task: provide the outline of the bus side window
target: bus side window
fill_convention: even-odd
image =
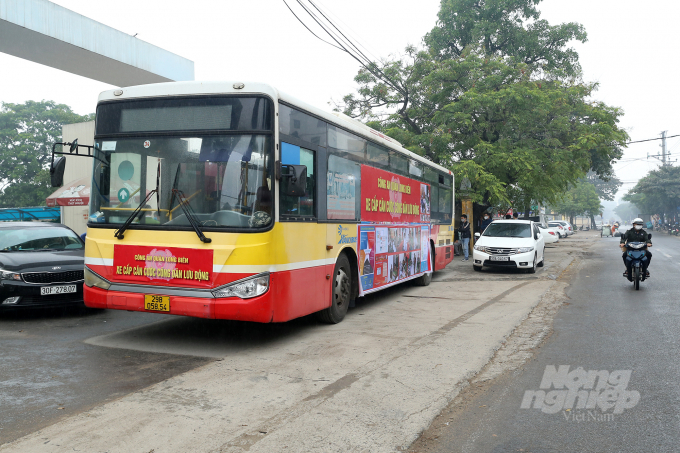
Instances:
[[[286,143],[281,143],[281,163],[291,165],[304,165],[307,169],[307,185],[305,195],[301,197],[297,197],[281,195],[279,204],[280,210],[282,216],[307,217],[315,217],[315,203],[314,196],[316,191],[315,172],[315,152]]]
[[[327,190],[327,217],[329,220],[334,219],[339,219],[355,221],[360,219],[360,207],[359,202],[360,198],[361,168],[360,164],[335,155],[330,155],[328,159]]]
[[[424,178],[426,182],[430,184],[431,208],[431,221],[434,223],[438,223],[441,218],[440,211],[441,207],[439,204],[440,199],[439,192],[439,188],[438,175],[437,171],[428,167],[425,167],[424,172]]]

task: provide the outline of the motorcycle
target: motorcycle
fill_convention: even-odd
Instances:
[[[635,290],[639,290],[640,282],[646,280],[647,263],[648,259],[646,255],[647,244],[644,242],[630,242],[626,244],[626,264],[628,275],[627,277],[629,281],[633,282]],[[651,241],[651,234],[649,234],[649,238]]]
[[[680,225],[676,224],[672,225],[669,230],[669,234],[677,236],[680,234]]]

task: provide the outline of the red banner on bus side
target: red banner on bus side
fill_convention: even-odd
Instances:
[[[213,250],[207,250],[175,247],[114,245],[113,272],[113,280],[135,283],[168,286],[203,287],[211,287],[213,272]]]
[[[378,222],[425,223],[430,222],[430,185],[415,180],[366,165],[361,166],[361,221]]]

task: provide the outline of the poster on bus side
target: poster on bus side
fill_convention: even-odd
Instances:
[[[406,177],[377,168],[366,165],[361,165],[361,219],[370,222],[380,222],[429,223],[430,219],[430,199],[431,193],[429,185]]]
[[[429,237],[430,229],[429,225],[417,225],[411,224],[395,225],[375,224],[375,225],[359,225],[359,257],[360,295],[369,292],[420,276],[424,273],[430,271],[429,246]]]

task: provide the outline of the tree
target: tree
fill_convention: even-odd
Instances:
[[[570,223],[574,224],[574,217],[580,215],[587,215],[592,216],[602,212],[603,208],[595,188],[591,183],[584,181],[579,181],[576,185],[572,186],[563,196],[560,201],[552,205],[553,211],[569,216]]]
[[[28,101],[23,104],[2,103],[0,107],[0,180],[2,184],[0,198],[0,207],[40,206],[45,204],[45,199],[53,189],[50,187],[48,169],[52,143],[61,141],[62,125],[93,120],[94,114],[82,116],[73,112],[70,107],[50,101]]]
[[[553,26],[546,21],[540,19],[540,13],[536,7],[542,0],[442,0],[437,25],[425,36],[425,41],[431,53],[443,60],[460,58],[468,47],[482,46],[486,56],[512,57],[515,61],[542,68],[551,73],[570,77],[580,73],[578,55],[574,49],[565,47],[573,40],[586,42],[587,35],[582,25],[575,23],[569,23]]]
[[[614,210],[614,213],[622,219],[620,220],[630,221],[637,217],[640,212],[639,208],[633,204],[628,202],[624,202],[619,204]]]
[[[670,214],[675,216],[680,206],[680,167],[663,166],[656,170],[651,171],[643,178],[623,197],[624,200],[629,201],[639,207],[643,214],[651,214],[662,213],[666,215]]]
[[[609,178],[603,178],[599,176],[593,171],[591,169],[586,176],[587,181],[593,184],[601,200],[613,201],[619,189],[622,185],[621,180],[614,176],[610,176]]]
[[[540,0],[499,0],[493,1],[443,0],[437,25],[424,39],[428,49],[420,51],[410,45],[403,56],[380,62],[379,67],[388,77],[388,81],[375,76],[376,71],[360,70],[355,80],[359,85],[357,93],[345,96],[343,108],[346,114],[363,119],[404,144],[406,148],[452,169],[458,178],[467,178],[472,183],[472,199],[485,204],[526,206],[535,202],[545,204],[554,201],[589,170],[607,180],[613,173],[611,161],[622,156],[621,149],[629,136],[617,126],[622,110],[590,100],[598,84],[581,83],[577,54],[565,46],[572,39],[586,41],[585,33],[580,25],[568,24],[552,27],[540,19],[535,7]]]

